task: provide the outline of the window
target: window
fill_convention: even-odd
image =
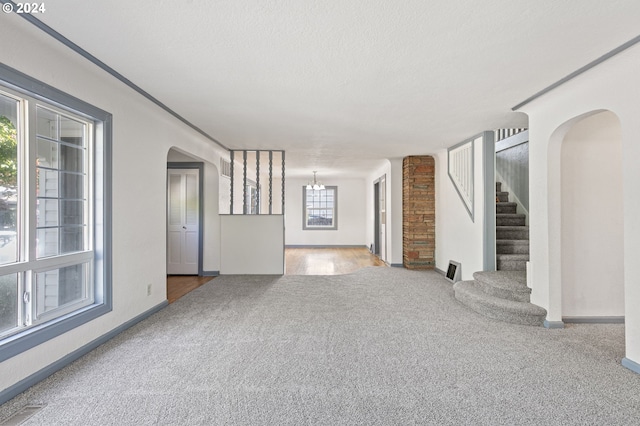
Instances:
[[[0,362],[111,310],[110,290],[109,205],[110,115],[98,109],[23,75],[7,67],[0,66]],[[41,94],[28,91],[22,87],[37,88],[47,94],[46,98]]]
[[[303,210],[303,229],[308,230],[320,229],[321,230],[337,230],[337,186],[326,186],[325,189],[313,190],[303,186],[303,197],[304,203]]]
[[[259,191],[256,182],[248,179],[247,180],[245,196],[245,207],[244,211],[248,214],[260,214]]]

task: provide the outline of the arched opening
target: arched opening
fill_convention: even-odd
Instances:
[[[560,190],[561,288],[561,310],[563,322],[621,322],[624,317],[624,269],[623,222],[622,133],[619,118],[609,110],[583,116],[573,122],[564,135],[560,148]]]
[[[167,297],[170,303],[210,280],[219,273],[219,204],[218,195],[219,178],[217,166],[174,147],[169,150],[167,157]]]

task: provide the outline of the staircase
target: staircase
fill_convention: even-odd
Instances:
[[[496,247],[497,271],[477,272],[473,274],[473,280],[456,282],[453,287],[456,299],[479,314],[498,320],[517,324],[542,326],[546,315],[546,310],[530,303],[530,296],[531,290],[526,283],[526,263],[529,259],[529,230],[525,223],[525,215],[516,213],[516,203],[509,202],[509,192],[501,192],[501,183],[497,182],[496,187]]]
[[[525,215],[516,213],[516,202],[509,202],[509,193],[501,191],[501,182],[496,182],[496,269],[500,271],[526,271],[526,263],[529,259],[529,229],[525,224],[526,219]]]

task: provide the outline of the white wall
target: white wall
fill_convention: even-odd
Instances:
[[[447,150],[441,150],[434,155],[436,165],[436,266],[439,270],[446,271],[450,260],[461,262],[462,280],[472,279],[472,273],[483,270],[484,197],[482,153],[483,145],[483,140],[480,136],[474,142],[474,219],[473,222],[448,175],[447,162]]]
[[[283,228],[284,222],[283,215],[221,215],[221,243],[224,248],[221,261],[221,274],[263,274],[280,275],[284,274],[284,237]]]
[[[222,151],[211,142],[127,87],[51,38],[15,14],[1,16],[0,37],[3,41],[1,62],[32,77],[113,114],[113,234],[113,311],[95,320],[1,363],[0,389],[5,389],[166,300],[166,170],[167,154],[172,146],[215,165]],[[206,264],[207,268],[216,269],[215,261]],[[151,284],[151,295],[147,296],[147,284]]]
[[[640,264],[640,228],[638,220],[640,213],[640,168],[637,163],[640,156],[640,119],[640,72],[640,46],[636,44],[521,108],[529,115],[530,135],[530,214],[531,239],[530,284],[532,288],[532,302],[546,308],[548,312],[547,321],[560,321],[562,317],[562,273],[561,238],[562,234],[561,211],[562,198],[560,185],[561,175],[561,146],[565,136],[572,126],[582,119],[606,110],[613,112],[619,118],[622,131],[622,156],[624,236],[624,278],[626,359],[635,363],[640,372]]]
[[[326,246],[339,245],[368,246],[366,229],[367,201],[366,193],[369,189],[365,179],[346,178],[324,179],[319,173],[318,178],[325,186],[338,186],[338,207],[337,230],[303,230],[303,211],[302,188],[307,185],[309,179],[286,179],[285,208],[286,212],[285,229],[285,244],[289,246],[295,245]]]
[[[624,316],[623,231],[622,148],[622,138],[619,120],[610,112],[603,112],[584,119],[573,126],[564,137],[561,150],[562,208],[562,317]]]

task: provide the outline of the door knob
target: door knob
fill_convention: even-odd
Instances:
[[[186,226],[182,226],[182,228],[186,230],[187,229]]]

